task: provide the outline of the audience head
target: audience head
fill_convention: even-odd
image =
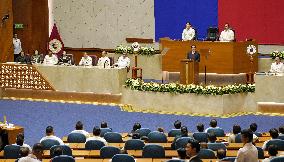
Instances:
[[[126,58],[127,56],[127,52],[123,52],[123,58]]]
[[[23,133],[19,133],[16,138],[16,144],[20,146],[22,146],[24,143],[24,134]]]
[[[46,129],[46,134],[47,136],[54,135],[54,131],[52,126],[47,126]]]
[[[235,124],[233,127],[233,134],[237,134],[241,132],[241,127],[239,125]]]
[[[284,134],[284,125],[283,125],[279,127],[279,133],[280,133]]]
[[[268,154],[271,156],[277,156],[278,152],[278,149],[276,145],[269,145],[268,150]]]
[[[61,147],[57,147],[53,150],[53,154],[54,156],[58,156],[63,155],[63,148]]]
[[[182,126],[181,128],[181,132],[182,136],[187,136],[188,134],[188,130],[186,126]]]
[[[141,124],[139,123],[135,123],[133,126],[133,131],[135,131],[141,128]]]
[[[187,29],[191,28],[191,24],[192,23],[188,22],[186,24],[186,29]]]
[[[104,57],[108,54],[107,53],[106,51],[102,51],[102,57]]]
[[[20,54],[21,56],[25,56],[25,55],[24,51],[21,51]]]
[[[83,130],[83,123],[80,121],[79,120],[76,124],[75,129],[78,130]]]
[[[34,53],[36,55],[40,54],[39,53],[38,50],[35,50]]]
[[[253,141],[253,132],[249,129],[243,129],[241,132],[242,142],[245,143],[249,143]]]
[[[191,47],[191,51],[194,52],[196,51],[196,45],[192,45]]]
[[[138,133],[133,133],[132,135],[132,139],[140,139],[140,134]]]
[[[28,151],[30,151],[28,147],[20,147],[20,152],[19,150],[20,157],[24,157],[28,156],[30,152]]]
[[[174,123],[175,130],[176,129],[181,129],[181,121],[180,120],[176,120]]]
[[[226,150],[222,149],[218,149],[217,152],[217,157],[218,159],[222,159],[226,157]]]
[[[43,153],[44,148],[43,147],[41,143],[37,143],[35,144],[34,145],[32,151],[32,152],[37,158],[38,159],[42,159]]]
[[[270,128],[269,134],[270,132],[270,136],[273,138],[271,139],[275,139],[278,138],[279,134],[278,135],[278,130],[276,128],[272,128],[271,130]]]
[[[67,54],[66,51],[63,51],[63,55],[66,55]]]
[[[190,139],[188,142],[188,144],[186,146],[186,154],[190,157],[197,155],[200,150],[200,145],[198,141],[194,139]]]
[[[280,57],[275,57],[275,61],[277,64],[281,62],[281,61]]]
[[[53,53],[51,53],[53,52],[49,50],[48,53],[49,56],[51,57]]]
[[[159,132],[164,133],[164,129],[161,127],[160,127],[156,130]]]
[[[93,128],[93,135],[96,136],[100,136],[101,131],[100,127],[96,126]]]
[[[230,27],[229,23],[225,23],[224,28],[226,30],[228,30]]]
[[[202,123],[198,123],[196,127],[197,127],[198,132],[204,132],[204,125]]]
[[[18,38],[18,36],[16,32],[14,35],[14,38]]]
[[[180,159],[186,159],[187,155],[186,154],[186,150],[184,148],[180,148],[176,150],[178,151],[177,152]]]
[[[103,121],[101,123],[101,128],[108,128],[108,126],[107,122]]]
[[[214,132],[210,132],[208,135],[208,142],[213,143],[215,143],[217,139],[216,134]]]
[[[256,123],[252,123],[250,126],[250,129],[254,132],[256,132],[257,128],[258,127]]]
[[[88,56],[87,52],[84,52],[83,58],[84,56],[85,60]]]
[[[205,142],[200,142],[200,149],[207,149],[208,148],[208,144]]]
[[[215,119],[213,119],[211,120],[209,125],[214,128],[217,127],[217,120]]]

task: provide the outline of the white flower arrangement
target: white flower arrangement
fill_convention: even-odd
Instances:
[[[280,52],[282,51],[273,51],[271,54],[272,59],[276,59],[274,58],[279,57],[280,59],[284,59],[284,51]]]
[[[138,49],[137,44],[134,44],[135,48],[132,47],[134,46],[128,47],[130,46],[126,46],[120,45],[115,48],[115,53],[117,54],[121,54],[125,52],[127,52],[128,54],[132,54],[135,52],[133,51],[137,52],[140,55],[146,55],[150,56],[155,54],[155,51],[153,47],[141,47],[139,44],[139,50],[137,51],[134,50],[137,50]]]

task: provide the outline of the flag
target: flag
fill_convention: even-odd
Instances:
[[[58,56],[62,54],[63,53],[64,45],[64,44],[61,38],[57,28],[56,24],[54,23],[51,34],[50,34],[48,46],[48,50],[49,50],[53,53],[58,55]]]

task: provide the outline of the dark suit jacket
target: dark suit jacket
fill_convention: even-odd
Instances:
[[[187,55],[187,59],[192,59],[197,62],[200,62],[200,54],[196,51],[194,55],[193,56],[192,51],[190,51]]]
[[[188,162],[202,162],[202,161],[199,156],[197,156],[193,158]]]

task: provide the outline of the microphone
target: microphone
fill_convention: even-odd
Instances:
[[[5,14],[2,18],[2,22],[3,22],[8,19],[9,19],[9,14]]]

